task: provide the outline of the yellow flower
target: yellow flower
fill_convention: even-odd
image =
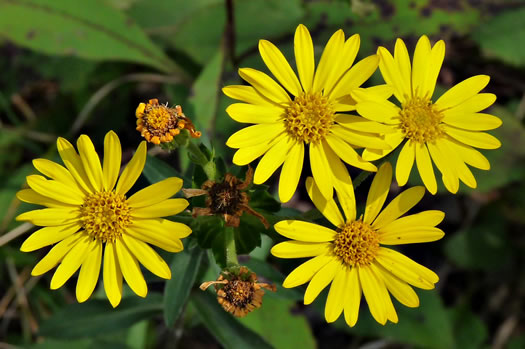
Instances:
[[[250,68],[239,69],[239,75],[252,86],[226,86],[222,91],[229,97],[244,102],[230,105],[226,110],[230,117],[238,122],[255,124],[233,134],[225,143],[232,148],[238,148],[232,161],[238,165],[246,165],[264,154],[255,171],[254,184],[262,184],[282,165],[279,187],[279,197],[282,202],[289,201],[297,188],[305,154],[305,144],[309,149],[310,164],[313,177],[326,198],[332,197],[334,187],[339,179],[348,177],[347,170],[341,160],[353,166],[369,171],[377,171],[376,167],[359,156],[353,148],[366,147],[373,149],[387,149],[391,148],[375,133],[389,132],[389,127],[356,116],[342,113],[355,110],[355,100],[350,98],[349,93],[357,90],[388,98],[391,94],[391,89],[384,85],[366,89],[359,88],[376,70],[378,63],[377,54],[367,57],[352,66],[357,55],[360,43],[359,35],[354,35],[346,40],[342,30],[337,31],[328,42],[315,72],[314,51],[311,37],[305,25],[299,25],[295,33],[294,46],[298,77],[277,47],[265,39],[259,42],[259,51],[264,62],[279,83],[264,73]]]
[[[295,258],[314,257],[293,270],[284,281],[283,287],[290,288],[309,282],[304,298],[304,304],[310,304],[328,284],[332,283],[329,291],[325,309],[326,322],[334,322],[343,311],[348,326],[354,326],[357,320],[362,292],[377,323],[385,324],[387,320],[397,323],[398,318],[390,297],[389,292],[401,303],[409,307],[418,307],[419,300],[411,285],[424,289],[433,289],[439,278],[435,273],[396,251],[382,246],[435,241],[443,237],[444,233],[435,226],[443,220],[445,214],[440,211],[427,211],[400,217],[419,202],[424,195],[425,189],[421,186],[410,188],[400,194],[381,210],[388,194],[392,178],[392,168],[389,162],[381,166],[372,183],[368,196],[364,216],[356,221],[356,204],[352,185],[349,181],[341,190],[337,189],[337,195],[345,216],[345,220],[333,199],[327,200],[320,194],[319,189],[309,176],[307,180],[307,190],[314,204],[321,212],[336,228],[335,230],[309,222],[289,220],[282,221],[276,224],[275,228],[278,233],[293,240],[280,243],[273,247],[271,251],[273,255],[282,258]]]
[[[380,60],[379,67],[385,81],[394,88],[394,95],[401,104],[401,108],[385,99],[381,100],[370,95],[365,96],[358,91],[351,94],[355,98],[361,98],[357,106],[358,113],[367,119],[379,122],[390,127],[393,132],[385,136],[385,140],[391,145],[392,149],[380,150],[367,148],[363,153],[363,158],[370,161],[382,158],[398,146],[403,140],[407,139],[398,157],[396,168],[396,180],[401,187],[406,184],[415,160],[418,171],[426,188],[433,194],[438,191],[432,161],[441,173],[444,185],[452,194],[459,190],[459,180],[472,188],[476,188],[477,182],[466,164],[482,170],[488,170],[490,165],[487,159],[474,148],[495,149],[501,145],[498,139],[489,134],[480,131],[495,129],[501,125],[501,120],[494,116],[480,112],[494,103],[496,95],[488,93],[479,93],[489,82],[489,76],[479,75],[464,80],[447,91],[434,103],[432,97],[445,52],[445,43],[439,40],[432,48],[427,37],[422,35],[417,44],[411,66],[407,49],[401,38],[397,40],[393,57],[387,49],[380,47],[378,53]]]
[[[58,289],[80,268],[76,290],[77,301],[83,302],[89,298],[97,283],[103,258],[103,278],[106,295],[114,308],[118,305],[122,296],[122,281],[123,277],[134,292],[141,297],[146,297],[147,287],[139,263],[161,278],[171,279],[171,272],[167,264],[147,243],[154,245],[171,252],[180,252],[183,248],[181,240],[192,232],[186,225],[161,218],[179,213],[187,207],[188,203],[185,199],[170,199],[182,186],[182,179],[171,177],[138,191],[129,197],[125,196],[140,175],[145,164],[147,147],[143,140],[119,178],[121,163],[121,145],[117,135],[112,130],[105,135],[103,166],[88,135],[81,135],[77,142],[78,154],[70,142],[63,138],[58,138],[57,147],[65,167],[45,159],[33,160],[34,167],[45,176],[31,175],[26,178],[30,188],[19,191],[16,196],[22,201],[48,207],[23,213],[16,218],[20,221],[27,221],[42,227],[25,240],[21,248],[24,253],[54,244],[48,254],[32,269],[32,275],[40,275],[59,265],[51,280],[51,289]]]

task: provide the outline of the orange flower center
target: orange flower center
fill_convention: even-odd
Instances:
[[[84,203],[80,208],[80,218],[84,230],[92,237],[102,242],[113,241],[121,237],[126,227],[132,223],[129,206],[124,195],[112,191],[110,192],[99,192],[86,196]]]
[[[299,141],[303,141],[307,143],[317,143],[325,138],[334,123],[335,113],[329,99],[320,93],[302,93],[295,98],[285,110],[284,118],[284,122],[287,133],[293,138]]]
[[[379,250],[379,241],[378,234],[367,224],[360,220],[345,224],[339,231],[333,243],[333,253],[340,258],[343,263],[350,266],[365,266],[370,264],[376,257]]]
[[[414,97],[403,105],[401,110],[399,116],[401,122],[400,127],[405,134],[405,137],[419,143],[431,142],[445,134],[440,125],[443,115],[428,98]]]

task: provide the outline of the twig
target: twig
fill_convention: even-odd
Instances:
[[[20,94],[16,93],[11,96],[11,100],[12,104],[16,106],[21,113],[26,119],[26,120],[31,122],[35,120],[36,120],[36,115],[33,110],[28,103],[24,100]]]
[[[12,240],[16,238],[30,230],[30,229],[34,227],[34,225],[30,223],[27,222],[22,224],[5,234],[1,236],[0,237],[0,247],[6,244]]]
[[[29,328],[23,327],[25,329],[24,334],[30,339],[31,335],[36,333],[38,330],[38,325],[31,312],[23,285],[17,283],[19,277],[15,267],[14,262],[12,258],[8,258],[6,262],[9,276],[15,288],[17,304],[19,305],[25,318],[28,322]]]
[[[228,57],[231,61],[233,67],[237,67],[238,62],[237,61],[235,51],[236,44],[235,25],[234,9],[233,0],[226,0],[225,4],[226,6],[227,21],[225,31],[225,36],[224,34]]]
[[[7,291],[3,297],[0,301],[0,318],[2,318],[8,307],[10,303],[13,299],[16,294],[14,283]],[[22,285],[25,283],[30,276],[30,272],[31,268],[27,267],[22,270],[22,271],[18,276],[17,280],[16,280],[15,284]]]
[[[109,82],[103,86],[93,94],[78,115],[71,128],[69,133],[75,134],[79,131],[95,108],[107,95],[122,84],[130,82],[141,82],[164,83],[178,83],[182,82],[181,78],[177,76],[170,76],[158,74],[140,73],[135,73],[120,77]]]

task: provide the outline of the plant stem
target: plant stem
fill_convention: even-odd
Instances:
[[[194,142],[188,141],[186,145],[188,152],[192,155],[190,159],[197,164],[202,167],[202,168],[209,180],[216,180],[217,172],[215,163],[213,160],[209,160],[208,158]]]
[[[226,241],[226,265],[228,266],[232,266],[239,265],[239,261],[238,263],[236,248],[234,234],[234,228],[232,227],[225,227]]]

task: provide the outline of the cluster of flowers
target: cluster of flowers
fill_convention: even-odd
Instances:
[[[402,216],[422,199],[426,189],[433,194],[438,190],[433,164],[438,168],[447,191],[457,193],[460,181],[475,189],[476,181],[468,166],[489,170],[489,161],[475,148],[494,149],[500,146],[499,140],[482,131],[497,128],[501,123],[500,118],[480,112],[494,103],[495,95],[480,92],[489,82],[489,76],[479,75],[462,81],[433,102],[432,98],[445,53],[445,44],[441,40],[432,47],[426,35],[418,40],[411,64],[405,43],[398,38],[393,55],[384,48],[354,64],[361,43],[358,34],[346,39],[341,29],[329,39],[316,69],[312,39],[306,27],[300,24],[295,33],[294,46],[297,75],[276,46],[266,40],[260,40],[259,49],[264,62],[278,82],[262,72],[248,68],[239,69],[239,74],[249,85],[227,86],[222,90],[226,95],[242,102],[230,105],[226,111],[237,122],[253,124],[233,134],[226,143],[237,150],[233,158],[235,165],[244,166],[262,156],[253,175],[254,184],[262,184],[282,165],[278,192],[281,202],[289,201],[297,189],[307,146],[312,176],[306,179],[306,189],[313,203],[335,228],[297,220],[284,220],[274,225],[275,230],[289,240],[275,245],[270,252],[280,258],[311,258],[291,272],[282,284],[285,288],[309,283],[303,301],[308,305],[331,283],[325,308],[326,322],[333,322],[343,313],[348,326],[355,326],[363,294],[374,318],[381,324],[398,321],[390,294],[407,307],[418,307],[419,299],[412,286],[431,290],[439,279],[435,273],[398,252],[383,246],[436,241],[445,235],[437,226],[444,218],[444,212],[433,210]],[[181,239],[192,233],[188,226],[163,218],[182,212],[189,204],[184,198],[171,198],[182,188],[182,179],[169,178],[138,191],[128,198],[126,194],[141,174],[146,160],[146,142],[142,142],[120,176],[121,148],[117,135],[111,131],[105,137],[102,165],[90,139],[83,134],[77,141],[77,150],[63,137],[56,142],[64,166],[41,158],[32,162],[42,175],[27,176],[28,189],[21,190],[17,195],[20,200],[47,207],[22,214],[16,218],[43,227],[31,235],[22,245],[22,251],[32,251],[55,243],[51,250],[33,269],[32,275],[41,275],[58,265],[51,281],[51,289],[59,288],[80,268],[76,291],[78,302],[88,300],[98,281],[102,259],[104,288],[113,307],[121,301],[123,277],[137,295],[146,297],[147,287],[139,263],[159,277],[169,279],[172,273],[166,263],[148,244],[154,245],[170,252],[183,250]],[[137,108],[137,128],[148,141],[157,144],[170,141],[183,129],[188,129],[193,137],[201,136],[179,106],[173,109],[151,100]],[[237,274],[225,273],[214,284],[224,308],[236,315],[244,315],[238,304],[250,310],[260,306],[262,288],[274,289],[272,285],[258,283],[256,277],[242,267]],[[186,190],[189,196],[219,192],[218,196],[207,200],[208,208],[199,211],[204,214],[221,214],[230,225],[238,225],[238,216],[244,211],[260,216],[248,206],[248,197],[242,191],[247,185],[230,176],[221,184],[207,182],[202,190]],[[415,162],[424,186],[406,189],[384,207],[393,177],[392,165],[386,161],[378,168],[371,162],[387,156],[403,143],[395,169],[397,184],[404,187]],[[358,217],[353,186],[346,164],[366,171],[377,172],[369,190],[364,214]],[[235,189],[236,206],[222,211],[210,204],[217,198],[224,201],[228,197],[221,188]],[[379,67],[386,84],[365,88],[361,87]],[[235,283],[247,298],[239,301],[227,293]],[[388,101],[393,94],[399,104]],[[355,151],[364,147],[361,155]]]

